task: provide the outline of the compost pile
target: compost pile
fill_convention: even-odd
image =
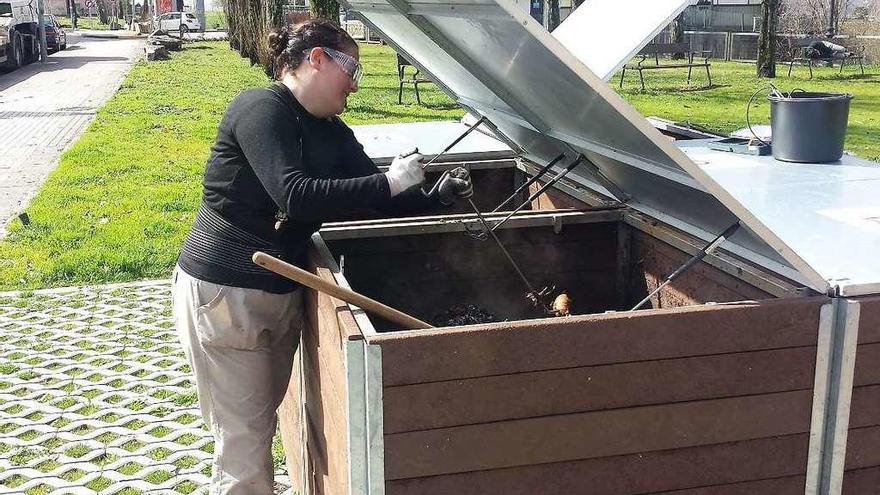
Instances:
[[[496,317],[485,310],[476,306],[468,304],[457,305],[434,317],[433,321],[436,326],[456,326],[477,324],[495,322],[499,321]]]

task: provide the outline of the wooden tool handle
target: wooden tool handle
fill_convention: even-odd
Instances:
[[[421,329],[434,328],[433,326],[414,317],[353,291],[329,282],[315,275],[260,251],[254,253],[252,258],[255,263],[265,268],[317,291],[323,292],[336,298],[359,307],[400,325],[408,329]]]

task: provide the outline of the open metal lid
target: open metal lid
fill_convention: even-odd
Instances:
[[[351,10],[357,11],[390,44],[438,82],[443,89],[471,112],[488,118],[504,136],[523,150],[524,157],[543,164],[563,152],[571,159],[582,153],[588,160],[568,175],[596,191],[616,198],[634,208],[708,241],[738,221],[743,227],[721,247],[824,293],[856,274],[836,272],[841,267],[825,264],[821,259],[802,255],[803,244],[795,232],[776,230],[761,209],[750,208],[748,195],[733,193],[707,171],[656,129],[529,15],[510,0],[409,1],[405,0],[343,0]],[[874,292],[880,279],[880,272],[847,287],[849,294]],[[808,222],[792,212],[791,222]]]

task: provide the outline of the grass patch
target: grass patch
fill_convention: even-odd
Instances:
[[[77,19],[77,29],[102,30],[110,30],[110,24],[105,24],[100,22],[100,18],[96,15],[94,15],[90,18],[89,16],[79,16]],[[65,28],[72,28],[72,22],[70,17],[64,16],[55,16],[61,26]],[[121,19],[119,22],[122,23]]]
[[[224,11],[205,11],[205,24],[204,28],[207,30],[226,30],[228,25]]]
[[[45,495],[49,493],[54,490],[54,487],[42,483],[30,488],[25,491],[25,495]]]
[[[85,444],[78,444],[68,448],[64,450],[64,454],[69,457],[76,458],[80,458],[84,456],[92,450]]]
[[[89,482],[84,485],[88,488],[97,492],[99,492],[110,486],[113,482],[112,479],[102,476]]]

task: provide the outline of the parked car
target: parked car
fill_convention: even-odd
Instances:
[[[158,22],[158,29],[163,31],[170,32],[178,31],[182,34],[192,31],[201,31],[202,28],[198,19],[193,13],[185,12],[171,12],[160,15],[157,20]]]
[[[47,50],[52,51],[57,51],[66,49],[67,45],[66,33],[57,20],[54,15],[44,15],[44,25],[46,40]]]

